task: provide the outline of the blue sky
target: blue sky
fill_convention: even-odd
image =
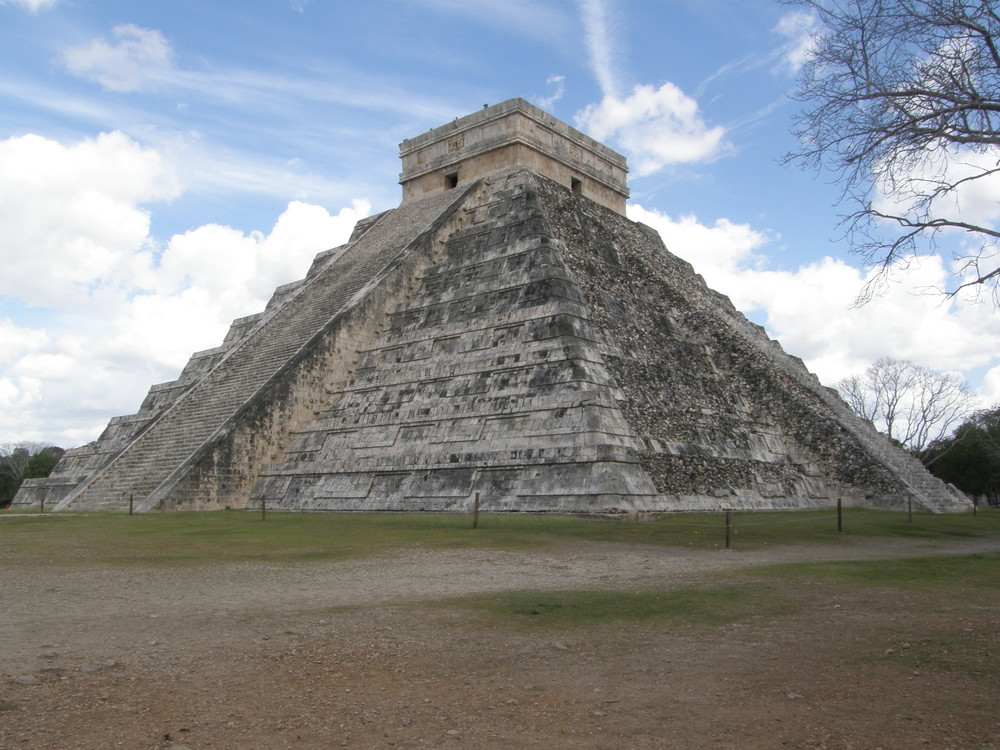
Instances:
[[[627,155],[631,167],[629,216],[658,228],[667,244],[830,385],[885,355],[967,375],[987,404],[1000,400],[1000,316],[991,307],[919,294],[921,288],[943,283],[946,259],[926,257],[883,297],[858,310],[850,308],[865,272],[837,236],[837,191],[824,176],[780,165],[781,156],[796,146],[788,132],[797,107],[790,98],[812,20],[800,10],[768,0],[366,0],[235,0],[148,2],[129,0],[0,0],[0,415],[0,441],[43,440],[69,447],[95,438],[112,415],[134,413],[150,384],[173,379],[192,352],[219,344],[231,319],[262,309],[275,286],[303,276],[314,253],[344,242],[357,218],[398,205],[399,142],[511,96],[521,96]]]

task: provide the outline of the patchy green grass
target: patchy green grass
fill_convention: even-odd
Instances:
[[[399,548],[450,549],[472,548],[541,549],[588,542],[640,544],[710,550],[725,546],[724,514],[669,514],[654,520],[610,520],[543,514],[481,514],[479,528],[473,531],[469,515],[422,513],[269,513],[263,523],[256,512],[162,513],[130,516],[123,514],[37,514],[24,516],[0,511],[0,560],[58,560],[65,563],[108,562],[177,562],[271,560],[298,561],[359,557]],[[868,538],[916,537],[929,540],[962,537],[1000,537],[1000,510],[941,516],[915,514],[911,523],[904,514],[851,509],[844,512],[844,533],[837,533],[835,513],[827,511],[732,513],[734,550],[748,550],[795,544],[844,544],[859,536]]]
[[[847,538],[893,538],[927,539],[970,538],[1000,535],[1000,509],[980,509],[975,516],[971,512],[939,515],[924,513],[912,513],[912,519],[907,513],[878,511],[861,508],[845,508],[842,515],[842,532],[838,532],[836,508],[828,510],[785,512],[732,513],[733,538],[732,547],[736,549],[759,549],[767,546],[803,543],[836,543]]]
[[[806,580],[831,584],[845,584],[853,586],[887,586],[895,588],[926,589],[932,587],[944,587],[952,591],[975,589],[1000,590],[1000,552],[990,554],[941,556],[828,563],[802,563],[774,565],[742,572],[742,576],[754,579]]]
[[[450,600],[450,605],[470,609],[482,616],[499,620],[509,625],[521,625],[531,627],[554,627],[602,625],[619,622],[636,622],[665,619],[687,624],[718,626],[754,617],[772,617],[791,612],[794,606],[777,586],[752,588],[745,586],[722,585],[679,590],[635,592],[584,591],[555,591],[547,592],[527,591],[473,596]]]
[[[884,652],[887,658],[917,672],[940,671],[965,675],[993,690],[1000,681],[1000,651],[997,646],[1000,639],[994,629],[953,627],[949,629],[934,629],[910,633],[906,639],[898,638]]]
[[[880,649],[883,657],[916,672],[947,672],[964,675],[986,686],[1000,685],[1000,633],[994,625],[1000,620],[1000,553],[976,555],[941,556],[860,562],[804,563],[770,566],[744,573],[748,587],[762,581],[768,585],[778,584],[790,590],[807,583],[815,601],[847,601],[865,588],[878,595],[889,609],[900,608],[899,621],[891,631],[885,624],[870,635],[882,639]]]
[[[269,513],[265,522],[254,512],[219,512],[134,515],[93,514],[70,517],[55,516],[0,519],[0,555],[16,558],[46,555],[46,559],[68,563],[106,562],[180,563],[239,561],[301,561],[360,557],[389,549],[412,547],[465,546],[462,537],[473,533],[461,516],[437,514],[327,514]]]
[[[862,664],[885,660],[917,675],[944,672],[960,675],[988,688],[1000,683],[1000,633],[995,626],[1000,616],[1000,555],[996,554],[852,562],[783,564],[716,574],[692,588],[619,592],[575,590],[546,592],[526,591],[479,595],[448,600],[447,605],[471,612],[489,624],[541,632],[580,632],[579,628],[614,634],[630,623],[647,623],[674,633],[678,626],[702,628],[707,632],[738,622],[756,632],[770,633],[775,629],[830,645],[849,635],[839,659]],[[832,612],[845,612],[848,619],[831,618]]]
[[[979,599],[987,589],[995,600],[1000,589],[1000,553],[987,555],[953,556],[855,562],[783,564],[713,575],[714,585],[700,584],[697,588],[617,592],[578,590],[542,592],[525,591],[480,595],[451,600],[454,605],[473,610],[483,616],[534,625],[582,625],[662,619],[670,619],[695,624],[720,625],[756,617],[772,617],[792,613],[824,601],[834,601],[846,591],[856,592],[860,587],[944,595],[946,604]]]

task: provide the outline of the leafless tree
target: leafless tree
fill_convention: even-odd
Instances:
[[[32,455],[44,446],[40,444],[21,442],[23,443],[8,443],[0,444],[0,474],[8,477],[16,481],[20,479]]]
[[[1000,304],[1000,235],[988,214],[998,215],[996,195],[1000,193],[1000,26],[996,0],[782,0],[809,9],[818,18],[809,60],[803,68],[797,98],[804,106],[793,130],[800,140],[800,150],[785,157],[787,162],[832,171],[843,191],[841,199],[852,208],[842,224],[853,249],[878,271],[859,296],[862,303],[883,290],[891,273],[922,253],[939,251],[945,241],[954,258],[952,283],[938,291],[953,296],[964,289]],[[988,202],[988,211],[971,210],[973,201]]]
[[[861,374],[845,378],[837,384],[837,389],[855,412],[893,440],[909,450],[922,460],[927,458],[930,445],[950,432],[951,428],[967,417],[977,404],[977,398],[963,379],[955,374],[937,372],[909,361],[884,358],[879,360]]]

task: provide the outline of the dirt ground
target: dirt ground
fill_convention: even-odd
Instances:
[[[772,562],[855,559],[997,551],[997,543],[860,542],[850,547],[787,548],[761,552],[708,552],[590,543],[543,554],[487,551],[407,552],[361,560],[312,563],[62,567],[5,565],[0,585],[0,748],[132,748],[153,750],[279,748],[827,748],[831,750],[889,748],[1000,748],[997,690],[968,669],[918,664],[909,654],[967,637],[972,646],[997,651],[1000,596],[990,591],[973,605],[952,606],[870,587],[838,588],[834,598],[802,581],[789,585],[788,595],[809,606],[720,626],[668,620],[552,628],[503,620],[443,600],[454,596],[511,590],[679,588],[717,580],[726,573]]]

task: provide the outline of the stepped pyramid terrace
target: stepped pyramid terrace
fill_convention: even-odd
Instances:
[[[97,442],[69,451],[48,479],[26,481],[14,504],[63,509],[127,510],[131,498],[137,511],[261,507],[295,510],[467,510],[478,493],[484,510],[586,512],[810,508],[837,503],[944,511],[966,509],[968,502],[852,413],[844,402],[663,245],[655,231],[625,217],[627,163],[622,156],[522,100],[513,98],[402,143],[402,205],[359,222],[347,244],[318,254],[304,279],[278,288],[264,311],[235,321],[220,347],[195,353],[176,381],[153,386],[135,415],[113,418]]]

